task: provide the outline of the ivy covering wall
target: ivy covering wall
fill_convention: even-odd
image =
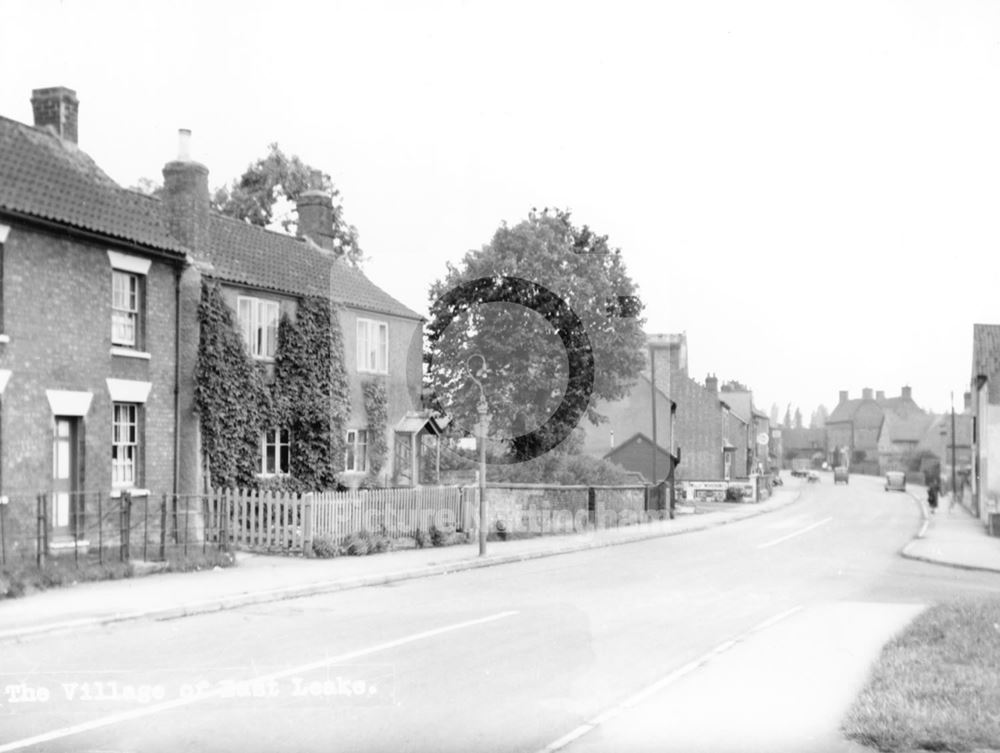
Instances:
[[[273,381],[266,381],[263,366],[254,362],[247,352],[233,315],[216,283],[204,283],[200,310],[201,338],[196,379],[196,400],[201,419],[204,446],[214,486],[267,487],[302,491],[334,488],[343,465],[345,428],[350,412],[349,384],[344,364],[342,335],[335,306],[322,297],[299,298],[295,320],[283,315],[279,324]],[[287,429],[290,437],[289,475],[270,479],[258,478],[261,467],[261,432],[273,429]]]
[[[382,379],[375,379],[364,382],[363,387],[363,396],[368,426],[368,450],[369,476],[373,480],[377,477],[385,465],[388,453],[386,434],[388,416],[386,387]]]

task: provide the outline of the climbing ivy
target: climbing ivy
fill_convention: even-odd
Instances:
[[[199,308],[200,336],[198,360],[196,368],[195,400],[201,423],[203,449],[208,458],[212,484],[216,486],[245,487],[253,484],[260,467],[259,439],[266,415],[270,410],[269,396],[261,374],[248,356],[230,308],[225,302],[218,284],[204,283]]]
[[[387,407],[387,394],[384,382],[378,378],[364,382],[363,387],[364,405],[367,417],[369,439],[368,443],[369,475],[374,480],[382,470],[387,459],[388,449],[386,434],[388,412]]]
[[[263,371],[247,353],[230,308],[226,304],[217,283],[204,284],[200,309],[201,337],[196,378],[196,399],[201,418],[204,447],[210,463],[213,485],[258,487],[302,491],[334,488],[343,464],[345,427],[350,413],[350,393],[343,355],[343,340],[335,307],[321,296],[300,298],[294,320],[283,314],[279,324],[273,382],[266,384]],[[289,477],[260,479],[260,432],[274,428],[287,429],[290,435]]]
[[[294,486],[305,489],[329,489],[335,486],[337,473],[342,470],[344,451],[344,430],[350,411],[349,384],[344,366],[342,337],[336,312],[328,300],[318,297],[300,299],[295,321],[283,315],[279,327],[273,395],[274,412],[271,418],[274,425],[289,429],[291,437],[290,474]]]

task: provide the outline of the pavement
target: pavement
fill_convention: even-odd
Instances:
[[[951,504],[949,496],[941,496],[936,512],[931,513],[926,503],[926,492],[920,487],[911,493],[922,513],[924,522],[915,538],[900,552],[906,558],[965,569],[1000,572],[1000,538],[988,535],[984,523],[973,515],[960,503]]]
[[[397,582],[624,544],[707,529],[761,515],[794,503],[799,497],[802,483],[794,480],[763,503],[703,505],[695,515],[692,507],[682,507],[675,519],[579,534],[546,536],[502,542],[489,541],[486,556],[479,556],[478,543],[398,551],[368,556],[322,559],[237,553],[237,566],[196,572],[159,574],[114,581],[84,583],[0,601],[0,641],[18,640],[37,635],[70,631],[139,619],[171,619],[287,599]]]

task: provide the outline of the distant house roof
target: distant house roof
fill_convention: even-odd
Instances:
[[[951,414],[945,414],[933,417],[918,445],[918,448],[940,451],[943,445],[950,448],[951,440]],[[967,414],[955,414],[955,447],[970,447],[972,443],[973,416]]]
[[[873,399],[851,399],[839,403],[827,419],[825,424],[848,423],[853,424],[854,430],[865,429],[878,429],[882,426],[885,410]]]
[[[748,391],[735,391],[723,389],[720,394],[724,399],[730,408],[731,412],[739,418],[745,423],[749,423],[752,416],[752,394]]]
[[[990,404],[1000,404],[1000,325],[992,324],[974,324],[973,341],[973,359],[972,376],[974,380],[980,377],[988,378],[988,396]]]
[[[933,417],[923,413],[903,418],[891,411],[886,411],[885,416],[886,427],[890,441],[895,442],[907,442],[918,443],[925,435],[929,427],[934,421]]]
[[[73,143],[63,140],[49,130],[32,127],[0,116],[0,209],[125,241],[182,257],[186,250],[170,236],[157,199],[122,188],[103,172],[90,157]]]

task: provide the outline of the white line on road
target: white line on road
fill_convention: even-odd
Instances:
[[[115,714],[0,745],[0,753],[17,750],[128,721],[141,718],[165,711],[194,704],[220,695],[227,689],[220,687],[212,690],[121,713]],[[518,611],[506,611],[485,617],[437,628],[321,660],[274,672],[267,675],[251,678],[248,682],[267,683],[271,681],[316,670],[447,633],[495,621],[518,614]]]
[[[538,753],[553,753],[562,749],[600,725],[618,716],[681,678],[697,669],[712,659],[727,651],[753,634],[769,627],[801,610],[802,606],[796,606],[762,622],[733,639],[724,642],[707,653],[675,670],[623,701],[598,715],[541,749]]]
[[[828,517],[804,528],[769,542],[758,545],[758,549],[766,548],[777,544],[809,531],[833,520],[833,517]]]

